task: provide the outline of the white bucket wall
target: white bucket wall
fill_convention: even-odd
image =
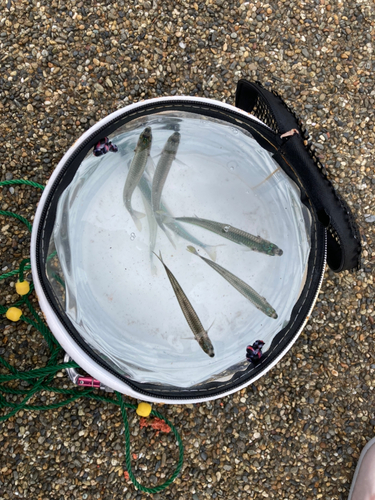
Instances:
[[[187,404],[217,399],[238,391],[251,384],[264,375],[287,353],[299,336],[303,329],[314,306],[323,280],[324,266],[318,290],[308,315],[303,325],[289,344],[272,363],[263,371],[237,388],[223,392],[216,396],[204,397],[180,400],[175,398],[151,397],[140,394],[125,383],[99,365],[79,347],[64,327],[50,305],[45,295],[36,270],[36,237],[42,213],[46,203],[50,190],[63,167],[78,147],[98,129],[115,118],[146,104],[183,101],[214,105],[226,110],[233,111],[257,122],[262,123],[259,119],[231,105],[210,99],[182,96],[168,97],[156,98],[129,105],[107,116],[84,133],[66,153],[60,161],[49,180],[40,200],[35,216],[31,240],[31,263],[33,279],[40,306],[44,314],[49,327],[53,334],[67,354],[88,373],[103,384],[121,393],[144,401],[180,404]]]

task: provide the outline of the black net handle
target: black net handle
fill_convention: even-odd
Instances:
[[[273,156],[278,163],[287,164],[291,172],[295,174],[301,180],[321,222],[327,230],[327,261],[330,268],[335,272],[359,268],[361,251],[361,244],[359,230],[350,209],[347,204],[336,192],[331,183],[327,178],[325,169],[317,158],[308,142],[306,131],[300,121],[293,112],[276,93],[264,89],[261,84],[240,80],[237,85],[236,98],[236,107],[254,115],[270,127],[279,138],[287,132],[294,130],[299,131],[283,138],[279,150]]]

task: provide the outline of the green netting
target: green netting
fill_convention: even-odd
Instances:
[[[40,411],[56,409],[73,402],[82,397],[103,401],[120,407],[125,429],[125,461],[128,474],[135,487],[147,493],[156,493],[164,489],[174,481],[180,472],[183,462],[183,445],[180,437],[173,424],[155,410],[151,411],[150,415],[163,420],[171,429],[176,438],[179,449],[179,459],[175,471],[169,479],[162,484],[152,488],[148,488],[140,484],[132,472],[130,444],[130,433],[127,415],[127,410],[136,411],[137,405],[125,402],[123,396],[116,391],[114,398],[107,396],[101,395],[99,390],[78,388],[64,389],[51,385],[57,372],[67,368],[79,368],[78,364],[73,361],[66,363],[58,363],[57,358],[63,352],[61,347],[32,305],[28,297],[35,290],[31,281],[29,291],[14,304],[8,307],[0,306],[0,314],[6,314],[12,308],[19,308],[21,311],[13,310],[19,317],[18,321],[24,321],[40,332],[47,343],[50,353],[49,359],[45,367],[27,371],[19,371],[0,356],[0,363],[10,374],[0,374],[0,411],[4,412],[0,417],[0,422],[8,419],[21,410]],[[47,405],[32,405],[28,402],[40,391],[47,391],[68,396],[62,401]],[[28,259],[22,259],[19,268],[0,275],[0,282],[14,276],[18,276],[20,282],[24,282],[25,273],[31,269]],[[17,184],[22,185],[29,185],[41,189],[45,189],[42,185],[26,180],[0,181],[0,187]],[[0,215],[15,218],[24,223],[31,233],[32,225],[23,217],[15,213],[7,211],[0,211]],[[7,384],[16,381],[28,381],[29,388],[11,388]],[[20,396],[20,401],[16,403],[8,400],[7,395],[15,395]],[[4,409],[9,409],[7,413]]]

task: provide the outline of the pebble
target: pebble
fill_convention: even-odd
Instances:
[[[184,95],[207,97],[234,104],[236,83],[240,78],[263,82],[266,88],[276,90],[303,120],[330,179],[360,223],[364,249],[360,270],[335,274],[327,269],[318,299],[305,330],[281,361],[253,385],[235,394],[198,406],[153,405],[173,422],[182,437],[185,449],[183,471],[170,487],[152,496],[155,500],[190,498],[194,500],[248,498],[347,499],[358,456],[364,446],[374,435],[375,348],[374,275],[375,249],[375,205],[373,160],[375,139],[372,40],[374,17],[369,2],[342,1],[339,9],[327,2],[266,4],[214,0],[207,3],[146,1],[109,3],[99,0],[93,5],[79,1],[9,2],[0,17],[2,148],[2,180],[25,178],[45,184],[62,155],[93,124],[124,105],[159,96]],[[45,412],[21,412],[2,424],[0,436],[1,461],[0,488],[2,498],[120,498],[140,500],[146,497],[125,480],[123,421],[116,406],[82,398],[65,407]],[[161,484],[171,475],[179,457],[172,434],[153,436],[149,429],[139,430],[138,420],[129,409],[132,452],[139,456],[132,462],[137,479],[146,486]],[[2,340],[0,354],[22,371],[43,366],[48,351],[38,332],[24,324],[15,327],[2,317]],[[0,266],[5,272],[14,268],[28,254],[29,233],[18,225],[2,217]],[[12,186],[1,191],[1,210],[12,210],[31,220],[41,194],[29,186]],[[18,300],[13,288],[2,281],[0,300],[5,306]],[[33,399],[41,403],[57,401],[57,397],[44,394]],[[53,383],[68,386],[65,371]]]
[[[104,91],[104,87],[98,83],[96,83],[95,82],[94,87],[98,92],[103,93]]]

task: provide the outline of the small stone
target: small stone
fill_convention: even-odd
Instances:
[[[104,92],[104,88],[99,83],[95,83],[94,86],[94,87],[98,92],[102,93]]]
[[[0,91],[2,180],[28,179],[45,185],[59,159],[84,130],[120,107],[152,98],[182,94],[234,104],[237,80],[261,81],[266,89],[277,91],[308,127],[317,157],[326,165],[331,183],[353,212],[361,232],[362,249],[360,270],[334,273],[327,269],[315,307],[291,354],[281,359],[266,376],[261,376],[254,384],[230,395],[199,405],[156,405],[156,409],[170,418],[183,439],[185,458],[182,473],[169,488],[152,496],[152,500],[170,498],[193,500],[246,498],[309,499],[344,498],[362,448],[374,432],[375,352],[374,272],[375,268],[375,206],[373,156],[375,141],[373,67],[373,16],[366,0],[334,3],[329,0],[269,3],[219,0],[168,3],[158,0],[119,1],[115,3],[74,0],[65,3],[34,0],[4,0],[5,9],[0,23],[1,61]],[[53,408],[45,412],[20,411],[1,425],[0,497],[8,498],[144,499],[126,478],[121,412],[106,403],[82,398],[64,408]],[[178,460],[174,436],[139,428],[140,419],[129,410],[130,435],[140,437],[132,445],[139,458],[131,462],[142,485],[154,487],[168,480]],[[47,365],[50,355],[37,329],[20,321],[16,326],[0,316],[0,356],[22,372]],[[28,255],[28,235],[22,222],[2,216],[0,228],[0,267],[3,273],[19,268],[21,260]],[[40,193],[34,186],[11,184],[0,191],[1,210],[15,212],[32,221]],[[274,233],[251,208],[242,206],[251,230],[273,241]],[[1,281],[0,305],[7,308],[17,301],[14,278]],[[47,391],[39,391],[29,405],[50,405],[61,399]],[[272,118],[260,101],[251,112],[272,126]],[[65,369],[50,384],[60,388],[72,388]],[[275,257],[240,254],[246,265],[248,257],[273,267]],[[121,160],[110,151],[101,161],[103,165]],[[181,192],[185,189],[184,179],[173,166],[170,181],[182,179]],[[257,267],[252,266],[243,276],[256,281]],[[191,347],[205,362],[209,361],[193,340]],[[12,387],[29,391],[30,383],[17,381]],[[233,326],[239,327],[246,318],[232,316]],[[155,125],[155,147],[164,147],[159,141],[159,127]],[[7,394],[5,399],[19,403],[23,396]],[[187,145],[182,121],[181,155]],[[216,321],[211,339],[220,344]],[[269,178],[277,190],[279,172]],[[262,200],[264,185],[253,191]],[[139,192],[134,200],[142,211]],[[266,328],[273,320],[262,317]],[[162,129],[166,139],[173,130]],[[29,298],[37,306],[34,291]],[[236,223],[224,217],[217,220]]]

